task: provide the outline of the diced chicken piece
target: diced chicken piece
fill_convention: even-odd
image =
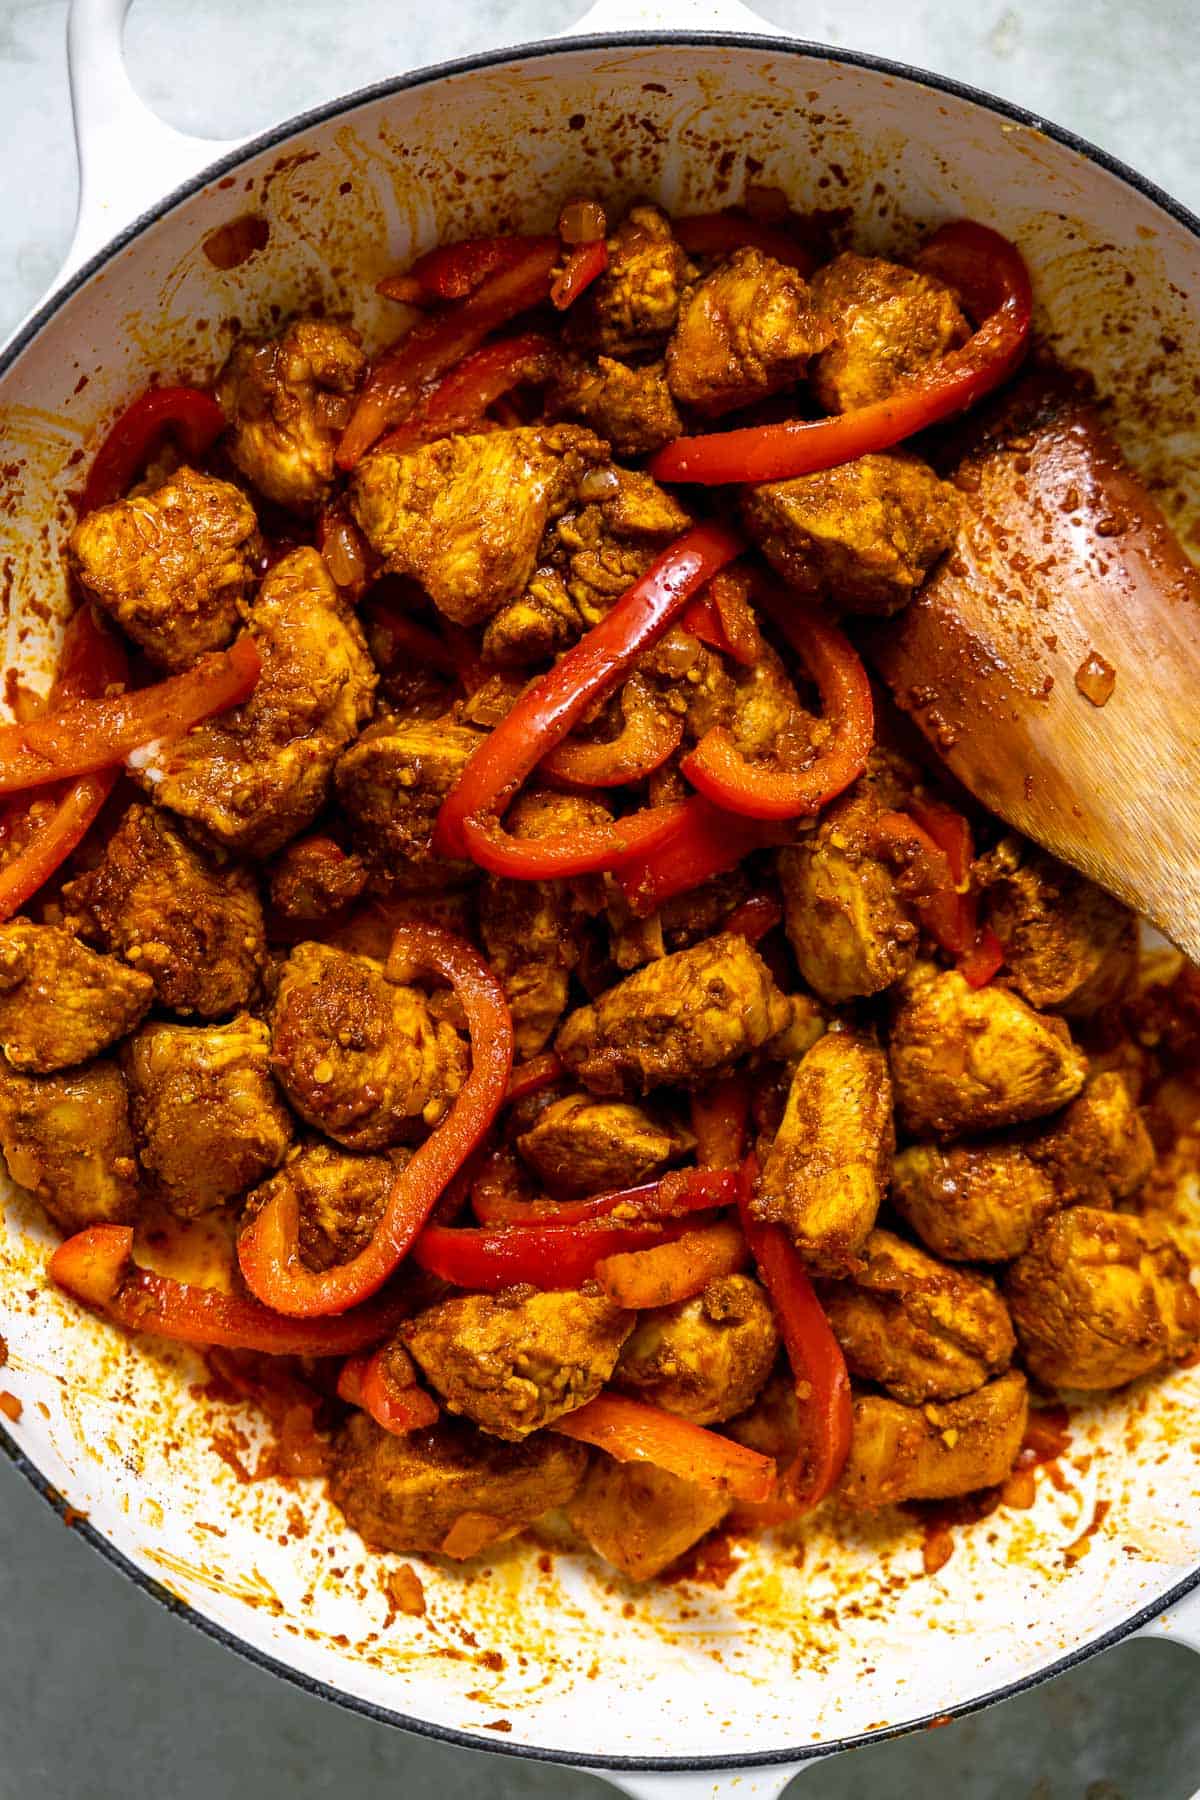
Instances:
[[[600,1292],[514,1288],[495,1294],[460,1294],[441,1301],[401,1327],[402,1341],[451,1412],[464,1414],[490,1434],[517,1442],[596,1397],[611,1375],[619,1353],[634,1324],[634,1315],[618,1308]]]
[[[572,1012],[558,1034],[556,1048],[565,1065],[591,1092],[614,1097],[642,1092],[665,1083],[686,1083],[726,1070],[741,1057],[762,1046],[790,1021],[790,1009],[760,957],[740,934],[724,933],[639,969],[589,1005]]]
[[[149,976],[128,968],[114,958],[93,951],[66,930],[17,918],[0,927],[0,1048],[12,1069],[41,1075],[85,1062],[131,1032],[149,1009],[154,993]]]
[[[675,240],[668,217],[652,204],[634,205],[607,241],[608,263],[606,270],[569,310],[566,321],[566,336],[571,343],[617,356],[660,348],[674,328],[685,286],[696,273],[681,245]]]
[[[627,1340],[618,1362],[613,1386],[703,1425],[718,1424],[751,1406],[771,1372],[780,1343],[770,1303],[760,1284],[745,1274],[711,1280],[701,1294],[688,1300],[638,1313],[635,1330]]]
[[[950,1268],[886,1230],[875,1229],[867,1239],[854,1279],[822,1289],[822,1305],[853,1374],[877,1383],[897,1399],[913,1406],[927,1400],[948,1400],[973,1391],[1009,1367],[1015,1348],[1013,1329],[1003,1300],[988,1277]]]
[[[336,757],[370,715],[376,679],[359,624],[340,599],[317,551],[305,547],[283,558],[266,575],[249,618],[264,664],[257,685],[247,702],[175,739],[144,747],[132,760],[134,774],[153,799],[197,824],[227,849],[267,857],[310,824],[325,802]]]
[[[249,1195],[243,1217],[247,1224],[266,1203],[281,1193],[293,1194],[298,1207],[300,1252],[306,1268],[323,1271],[358,1254],[367,1245],[381,1216],[398,1158],[379,1155],[355,1155],[318,1140],[296,1147],[278,1171]]]
[[[263,341],[243,339],[237,343],[216,384],[216,395],[232,424],[228,447],[233,461],[263,495],[281,506],[304,513],[316,507],[329,493],[335,476],[334,452],[367,362],[356,330],[333,321],[313,318],[294,321],[277,337]]]
[[[159,1023],[146,1024],[124,1048],[122,1058],[130,1095],[130,1110],[141,1163],[159,1198],[180,1217],[193,1217],[237,1198],[282,1162],[292,1136],[292,1122],[270,1075],[270,1039],[265,1024],[248,1014],[241,1014],[227,1024],[199,1026]]]
[[[479,624],[522,593],[533,575],[544,530],[570,504],[586,471],[607,460],[606,443],[584,428],[564,423],[445,437],[408,452],[379,451],[362,459],[352,476],[351,507],[360,526],[391,572],[418,580],[442,613],[462,625]]]
[[[790,1022],[764,1046],[765,1054],[776,1061],[797,1064],[826,1032],[829,1021],[820,1004],[809,995],[798,993],[786,996],[791,1013]]]
[[[132,805],[105,844],[101,861],[63,889],[71,925],[151,978],[157,1003],[174,1011],[209,1018],[229,1014],[250,1003],[258,993],[266,960],[262,911],[254,877],[243,867],[205,855],[176,829],[165,815],[147,806]]]
[[[814,303],[807,284],[797,271],[753,248],[738,249],[686,296],[666,356],[668,382],[674,399],[708,416],[719,415],[795,385],[807,372],[810,358],[830,344],[834,329]]]
[[[1172,1240],[1147,1220],[1081,1205],[1056,1213],[1037,1228],[1029,1247],[1007,1272],[1005,1290],[1023,1359],[1031,1374],[1046,1385],[1094,1390],[1114,1388],[1161,1367],[1192,1349],[1200,1336],[1200,1298],[1190,1283],[1188,1264]]]
[[[814,273],[811,284],[814,302],[834,323],[834,341],[815,361],[810,374],[820,406],[830,413],[846,412],[885,398],[897,386],[966,341],[971,332],[952,291],[940,281],[884,259],[845,252]]]
[[[1151,1177],[1137,1199],[1138,1210],[1149,1227],[1171,1237],[1192,1264],[1200,1265],[1200,1124],[1194,1123],[1178,1135],[1174,1143],[1160,1157]]]
[[[241,602],[248,597],[253,576],[257,528],[253,507],[237,487],[183,467],[158,490],[95,509],[77,523],[68,542],[68,562],[83,588],[160,667],[174,671],[186,669],[203,653],[223,648],[235,634]]]
[[[539,1113],[536,1123],[517,1138],[517,1147],[526,1163],[554,1193],[585,1196],[638,1185],[663,1171],[688,1148],[689,1138],[633,1102],[601,1100],[576,1092],[554,1100]]]
[[[521,668],[528,663],[546,661],[575,641],[583,630],[579,611],[569,592],[563,573],[553,566],[538,566],[523,594],[503,606],[486,624],[481,641],[481,652],[487,662],[507,671]]]
[[[1080,1095],[1050,1124],[1025,1139],[1028,1154],[1050,1179],[1062,1205],[1086,1204],[1106,1207],[1135,1195],[1150,1175],[1155,1159],[1153,1142],[1122,1075],[1114,1070],[1093,1075]]]
[[[331,838],[320,833],[292,841],[276,858],[268,873],[269,889],[272,907],[281,918],[291,923],[328,920],[361,896],[367,882],[367,870],[360,856],[345,851]]]
[[[854,1402],[852,1445],[840,1485],[840,1494],[852,1506],[873,1509],[907,1500],[952,1498],[1001,1483],[1012,1470],[1024,1436],[1028,1414],[1028,1395],[1024,1376],[1012,1370],[973,1393],[945,1403],[908,1406],[880,1395],[863,1395]]]
[[[1138,926],[1133,911],[1057,860],[1008,838],[987,858],[988,921],[1005,947],[1005,973],[1032,1006],[1060,1011],[1072,1018],[1087,1017],[1120,998],[1133,984],[1138,958]]]
[[[294,1109],[305,1121],[351,1149],[378,1149],[417,1137],[441,1121],[466,1077],[466,1047],[451,1024],[435,1019],[425,994],[387,979],[379,962],[308,941],[295,947],[280,971],[271,1017],[271,1064]]]
[[[801,592],[826,595],[839,609],[886,615],[905,605],[954,538],[958,515],[958,493],[918,457],[898,451],[866,455],[824,471],[743,489],[740,508],[747,531],[789,585]]]
[[[665,365],[660,359],[637,367],[602,354],[593,363],[575,359],[567,363],[549,399],[554,411],[578,419],[608,441],[615,456],[633,458],[649,455],[682,434],[683,427],[667,381]]]
[[[481,735],[446,718],[435,720],[385,718],[368,727],[339,759],[335,773],[337,795],[349,819],[355,845],[374,871],[387,875],[410,869],[448,869],[433,856],[431,838],[439,809],[482,740]]]
[[[782,1467],[795,1458],[799,1446],[801,1428],[795,1378],[785,1358],[780,1358],[751,1407],[727,1422],[723,1433],[759,1453],[775,1458]]]
[[[794,1073],[782,1122],[765,1160],[752,1207],[757,1218],[782,1225],[808,1265],[819,1273],[835,1277],[852,1271],[875,1220],[887,1185],[894,1148],[891,1089],[886,1054],[874,1044],[842,1031],[824,1035],[809,1051]]]
[[[1049,1175],[1034,1163],[1020,1142],[1000,1142],[944,1147],[934,1144],[916,1144],[905,1149],[894,1159],[891,1203],[937,1256],[957,1261],[993,1262],[1012,1259],[1026,1249],[1035,1227],[1061,1204]]]
[[[973,990],[957,971],[938,972],[930,964],[918,964],[904,985],[894,1017],[890,1043],[891,1065],[899,1114],[908,1132],[948,1137],[1037,1118],[1060,1108],[1081,1090],[1088,1066],[1061,1019],[1036,1013],[1019,996],[993,983]]]
[[[331,1499],[370,1548],[385,1551],[435,1553],[449,1544],[449,1554],[471,1555],[523,1529],[543,1513],[568,1504],[582,1478],[588,1455],[582,1445],[552,1433],[539,1434],[519,1444],[502,1443],[462,1421],[446,1419],[426,1430],[398,1436],[385,1431],[364,1413],[355,1411],[335,1439],[329,1486]]]
[[[647,1463],[619,1463],[599,1454],[592,1459],[582,1485],[567,1509],[570,1524],[593,1550],[633,1581],[646,1581],[660,1573],[724,1520],[730,1506],[728,1498],[712,1488],[687,1481]]]
[[[857,790],[827,808],[815,833],[778,853],[778,869],[784,898],[786,931],[802,977],[825,1001],[836,1003],[881,992],[906,975],[915,961],[920,937],[912,909],[898,890],[894,868],[876,853],[873,826],[879,812],[871,795]]]
[[[54,1223],[69,1234],[98,1223],[131,1223],[137,1215],[139,1173],[129,1121],[126,1086],[117,1063],[103,1058],[82,1069],[44,1077],[20,1075],[0,1063],[0,1144],[11,1180],[36,1195]]]

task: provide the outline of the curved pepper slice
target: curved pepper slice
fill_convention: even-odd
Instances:
[[[511,234],[494,236],[480,236],[438,246],[416,259],[405,273],[386,277],[377,284],[376,292],[385,297],[415,304],[463,299],[476,290],[484,280],[521,262],[528,254],[531,245],[539,245],[549,240]]]
[[[924,927],[944,951],[955,956],[963,955],[973,943],[975,928],[974,897],[958,888],[949,856],[931,834],[905,812],[887,811],[880,814],[873,827],[873,834],[880,846],[899,851],[909,858],[909,867],[917,884],[912,899]]]
[[[182,1283],[135,1265],[132,1260],[133,1229],[125,1226],[99,1225],[86,1228],[60,1244],[49,1261],[50,1277],[66,1291],[128,1329],[150,1333],[198,1346],[216,1346],[282,1355],[338,1356],[352,1354],[385,1339],[411,1311],[411,1300],[382,1297],[337,1319],[303,1320],[287,1319],[256,1301],[209,1288]]]
[[[647,917],[669,900],[737,867],[744,857],[757,850],[790,842],[793,832],[787,823],[760,820],[724,810],[697,794],[672,809],[677,815],[675,827],[663,841],[638,858],[628,860],[617,872],[617,881],[627,903],[636,916]]]
[[[554,344],[542,334],[529,333],[483,346],[457,364],[428,395],[423,397],[403,424],[383,436],[374,447],[379,451],[402,452],[442,437],[476,429],[490,406],[519,383],[548,381],[559,358]]]
[[[691,438],[681,437],[664,447],[649,463],[650,473],[660,481],[706,484],[757,483],[787,479],[828,468],[892,446],[969,407],[1012,375],[1027,352],[1032,315],[1032,292],[1028,271],[1016,247],[995,231],[967,219],[941,226],[916,259],[918,267],[957,288],[978,327],[966,344],[900,385],[885,398],[843,414],[815,421],[788,421]]]
[[[365,1411],[384,1429],[395,1435],[401,1435],[436,1424],[440,1410],[433,1397],[417,1383],[415,1366],[400,1342],[392,1341],[365,1357],[355,1357],[347,1361],[340,1374],[337,1387],[339,1397]]]
[[[616,737],[604,742],[563,741],[545,756],[539,766],[539,774],[551,780],[586,788],[613,786],[641,781],[662,766],[678,749],[683,737],[684,723],[682,717],[666,711],[642,676],[635,672],[625,684],[621,698],[623,725]]]
[[[656,1181],[579,1200],[559,1201],[544,1198],[524,1200],[504,1192],[502,1186],[479,1181],[472,1189],[472,1208],[484,1227],[579,1224],[619,1212],[627,1219],[668,1218],[685,1213],[731,1204],[736,1198],[737,1172],[729,1168],[674,1170]]]
[[[608,251],[604,238],[600,237],[593,241],[581,244],[571,250],[560,273],[551,287],[551,300],[556,309],[564,310],[574,303],[590,284],[604,272],[608,265]]]
[[[646,1221],[612,1224],[602,1222],[530,1224],[481,1229],[429,1225],[417,1238],[412,1259],[422,1268],[461,1288],[492,1293],[507,1286],[526,1283],[544,1290],[578,1287],[593,1276],[597,1263],[606,1257],[667,1242],[687,1229],[686,1225]]]
[[[720,1219],[688,1231],[673,1242],[641,1251],[619,1253],[596,1264],[595,1277],[614,1304],[627,1309],[647,1309],[675,1304],[701,1294],[710,1281],[736,1273],[749,1262],[749,1252],[742,1232],[734,1220]]]
[[[201,459],[226,426],[225,414],[211,394],[188,385],[147,390],[122,413],[106,436],[94,458],[84,488],[78,516],[119,500],[135,481],[166,434],[175,435],[189,460]]]
[[[652,1404],[610,1393],[603,1393],[576,1410],[555,1420],[550,1430],[596,1446],[618,1461],[645,1461],[688,1481],[716,1489],[744,1502],[769,1501],[777,1480],[774,1460]]]
[[[504,991],[488,965],[468,943],[439,928],[414,922],[400,926],[393,939],[388,968],[408,968],[414,963],[434,970],[449,981],[466,1015],[471,1047],[471,1071],[445,1118],[401,1169],[395,1170],[379,1222],[367,1246],[351,1259],[320,1272],[306,1268],[300,1257],[298,1202],[293,1192],[281,1189],[261,1208],[242,1233],[237,1247],[240,1267],[249,1288],[261,1300],[278,1311],[302,1318],[343,1312],[361,1303],[382,1286],[411,1248],[437,1199],[490,1127],[504,1099],[512,1064],[513,1037],[511,1016]]]

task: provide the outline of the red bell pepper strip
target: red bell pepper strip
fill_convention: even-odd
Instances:
[[[678,749],[683,738],[684,719],[665,710],[642,676],[635,672],[625,684],[621,698],[624,725],[616,737],[604,742],[584,742],[568,739],[554,748],[539,764],[539,773],[550,780],[586,788],[613,786],[641,781],[662,766]]]
[[[631,1310],[650,1309],[675,1304],[701,1294],[710,1281],[736,1273],[749,1262],[749,1252],[744,1237],[735,1220],[721,1219],[691,1229],[673,1242],[638,1251],[618,1253],[596,1263],[595,1278],[615,1305]]]
[[[502,396],[521,383],[544,383],[551,378],[559,356],[554,344],[543,335],[533,332],[483,346],[454,366],[430,392],[421,398],[406,421],[377,441],[376,451],[399,453],[445,436],[477,429],[488,409]]]
[[[54,712],[28,722],[0,726],[0,792],[11,792],[114,766],[138,748],[158,738],[178,736],[202,720],[243,701],[256,685],[262,664],[254,639],[244,633],[229,650],[203,657],[189,670],[147,688],[114,696],[69,701]]]
[[[753,667],[761,660],[764,647],[762,637],[745,592],[745,586],[736,571],[722,571],[689,605],[681,617],[680,625],[703,642],[746,667]]]
[[[869,680],[860,658],[842,631],[815,611],[772,601],[769,610],[820,689],[829,735],[813,762],[795,771],[750,762],[739,749],[730,730],[722,725],[710,730],[681,765],[681,772],[713,803],[756,819],[780,820],[813,815],[863,773],[874,737],[874,714]]]
[[[290,1190],[279,1190],[256,1214],[239,1238],[237,1258],[248,1286],[257,1297],[280,1312],[303,1318],[344,1312],[378,1291],[413,1245],[441,1193],[489,1129],[502,1103],[511,1071],[513,1040],[511,1016],[504,991],[486,962],[463,940],[436,927],[413,922],[397,928],[387,966],[407,969],[414,963],[432,969],[449,981],[466,1016],[471,1048],[471,1070],[448,1114],[403,1167],[394,1172],[380,1220],[367,1246],[351,1259],[320,1272],[306,1268],[300,1258],[298,1201]]]
[[[60,1287],[128,1329],[151,1333],[194,1345],[253,1350],[278,1355],[338,1356],[355,1353],[388,1337],[411,1311],[411,1300],[383,1296],[336,1319],[300,1320],[285,1318],[255,1300],[173,1280],[135,1265],[132,1260],[133,1228],[116,1225],[87,1226],[61,1244],[50,1259],[49,1274]]]
[[[187,385],[148,390],[125,410],[110,429],[92,462],[79,507],[79,517],[124,496],[167,434],[175,435],[190,462],[201,459],[227,425],[223,410],[210,393]]]
[[[351,1358],[343,1367],[336,1387],[339,1397],[366,1412],[384,1429],[395,1435],[401,1435],[436,1424],[440,1410],[432,1396],[417,1384],[415,1365],[401,1344],[394,1339],[368,1356]]]
[[[850,1384],[844,1356],[817,1298],[801,1258],[781,1226],[759,1222],[752,1214],[751,1203],[758,1172],[757,1159],[751,1154],[744,1163],[738,1201],[743,1231],[769,1296],[795,1379],[802,1445],[793,1466],[781,1473],[781,1498],[799,1512],[810,1510],[826,1497],[839,1478],[850,1450],[852,1419]]]
[[[623,1251],[648,1248],[668,1241],[688,1228],[684,1224],[647,1221],[609,1224],[602,1221],[577,1224],[550,1223],[479,1229],[429,1225],[420,1233],[412,1252],[417,1265],[459,1287],[475,1291],[494,1292],[511,1285],[527,1284],[543,1289],[576,1288],[592,1278],[598,1261]]]
[[[734,208],[672,220],[672,228],[675,238],[690,254],[724,256],[742,248],[752,247],[805,275],[810,274],[815,264],[812,253],[785,225],[756,220],[745,209]]]
[[[560,273],[551,287],[551,301],[557,310],[566,310],[608,267],[608,254],[606,240],[602,237],[594,241],[581,244],[571,250]]]
[[[387,277],[377,284],[376,292],[386,297],[419,304],[435,300],[450,301],[463,299],[475,291],[486,278],[510,269],[524,260],[531,248],[550,240],[512,234],[468,239],[436,247],[418,258],[405,274]]]
[[[505,1096],[505,1104],[512,1104],[516,1101],[537,1092],[559,1080],[564,1075],[564,1066],[556,1053],[548,1050],[514,1067]]]
[[[660,481],[704,484],[757,483],[784,480],[835,466],[890,447],[970,406],[1012,376],[1028,348],[1033,294],[1026,265],[1013,244],[986,226],[962,219],[939,228],[916,260],[920,268],[957,288],[975,319],[978,329],[965,345],[899,385],[885,398],[843,414],[815,421],[787,421],[691,438],[681,437],[664,447],[649,463],[650,473]]]
[[[752,851],[789,842],[793,834],[790,825],[727,812],[697,794],[672,809],[678,813],[677,827],[663,843],[637,859],[626,862],[617,872],[617,880],[627,904],[637,916],[645,917],[656,911],[668,900],[734,868]]]
[[[724,929],[739,934],[753,944],[758,942],[782,921],[783,913],[780,903],[772,896],[765,894],[751,895],[725,920]]]
[[[620,1213],[624,1219],[668,1218],[695,1211],[732,1204],[736,1197],[737,1171],[729,1168],[674,1170],[657,1181],[572,1202],[541,1198],[526,1201],[504,1191],[502,1185],[479,1182],[472,1190],[472,1209],[483,1226],[574,1225]]]
[[[604,1392],[581,1407],[555,1420],[550,1428],[556,1432],[596,1446],[616,1460],[647,1462],[695,1484],[714,1488],[742,1501],[766,1501],[773,1493],[776,1481],[775,1461],[650,1403]]]
[[[721,1169],[734,1165],[740,1168],[745,1152],[750,1105],[749,1093],[745,1077],[739,1074],[731,1074],[717,1079],[704,1088],[693,1089],[690,1099],[690,1119],[692,1131],[697,1141],[697,1160],[702,1168]]]
[[[973,842],[970,824],[962,813],[941,801],[927,797],[915,797],[906,804],[910,815],[946,856],[952,881],[959,892],[966,892],[970,882]]]
[[[975,922],[974,897],[959,891],[954,880],[949,856],[928,832],[905,812],[882,812],[875,822],[873,832],[881,848],[896,850],[908,858],[910,871],[916,883],[913,899],[922,924],[940,947],[950,955],[960,956],[968,950],[974,938]]]
[[[557,237],[524,239],[520,257],[486,277],[460,304],[443,314],[418,322],[411,331],[374,360],[335,453],[338,467],[349,470],[386,430],[401,423],[413,412],[423,389],[476,349],[493,330],[546,299],[560,247]]]
[[[656,641],[695,592],[741,550],[741,541],[717,524],[695,527],[669,547],[623,595],[611,612],[560,658],[551,670],[528,687],[505,718],[474,753],[440,810],[434,835],[434,851],[446,857],[469,856],[493,872],[523,880],[607,870],[663,841],[683,819],[677,808],[664,807],[556,837],[517,841],[501,829],[498,816],[543,757],[561,743],[591,706],[609,694],[633,661]]]
[[[986,985],[999,971],[1005,960],[1005,952],[1003,944],[990,926],[986,925],[978,930],[974,942],[958,959],[957,968],[969,985],[977,989]]]

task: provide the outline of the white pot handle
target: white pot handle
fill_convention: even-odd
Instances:
[[[776,32],[778,28],[740,0],[594,0],[587,12],[563,35],[605,34],[633,30],[659,31],[704,30],[760,34]]]
[[[167,125],[142,102],[129,78],[123,52],[124,22],[131,0],[71,0],[67,25],[68,68],[80,178],[80,191],[73,239],[52,287],[57,288],[125,227],[172,190],[241,145],[244,140],[209,140],[184,134]]]
[[[599,1769],[591,1771],[634,1800],[777,1800],[794,1777],[820,1759],[803,1763],[725,1771],[647,1774]]]
[[[1182,1644],[1200,1655],[1200,1589],[1194,1589],[1174,1606],[1139,1631],[1137,1635],[1144,1638],[1162,1638]]]

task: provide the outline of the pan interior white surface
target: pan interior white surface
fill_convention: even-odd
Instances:
[[[173,1350],[129,1344],[43,1288],[47,1236],[27,1201],[11,1195],[0,1257],[8,1386],[25,1404],[12,1435],[63,1496],[148,1574],[255,1648],[350,1695],[502,1745],[522,1742],[595,1757],[757,1754],[828,1741],[950,1709],[1044,1667],[1163,1595],[1200,1560],[1200,1517],[1191,1426],[1200,1380],[1192,1370],[1076,1413],[1061,1488],[1043,1478],[1032,1510],[1001,1510],[965,1534],[938,1575],[921,1576],[921,1535],[911,1520],[823,1521],[797,1545],[748,1549],[725,1587],[668,1586],[640,1592],[569,1555],[541,1567],[538,1549],[515,1547],[464,1571],[422,1567],[427,1616],[394,1615],[379,1581],[400,1559],[367,1559],[312,1485],[243,1484],[212,1442],[254,1464],[253,1415],[191,1396],[201,1364]],[[9,464],[0,563],[11,571],[7,658],[39,684],[52,663],[54,610],[64,599],[58,553],[82,456],[107,418],[153,374],[204,379],[224,357],[234,327],[267,329],[281,314],[315,303],[352,312],[374,341],[400,317],[370,297],[374,279],[439,238],[512,225],[546,228],[566,193],[597,188],[616,199],[648,192],[681,212],[738,198],[747,177],[786,187],[798,206],[851,207],[870,244],[911,243],[911,222],[974,213],[1017,238],[1035,270],[1042,329],[1097,377],[1125,447],[1152,478],[1172,470],[1166,498],[1185,527],[1197,492],[1188,316],[1200,291],[1200,247],[1185,228],[1110,173],[1025,126],[893,76],[772,47],[676,46],[565,50],[499,64],[369,101],[249,160],[138,236],[65,303],[2,378],[0,408]],[[269,219],[268,248],[236,271],[217,272],[201,251],[207,231],[250,209]]]

